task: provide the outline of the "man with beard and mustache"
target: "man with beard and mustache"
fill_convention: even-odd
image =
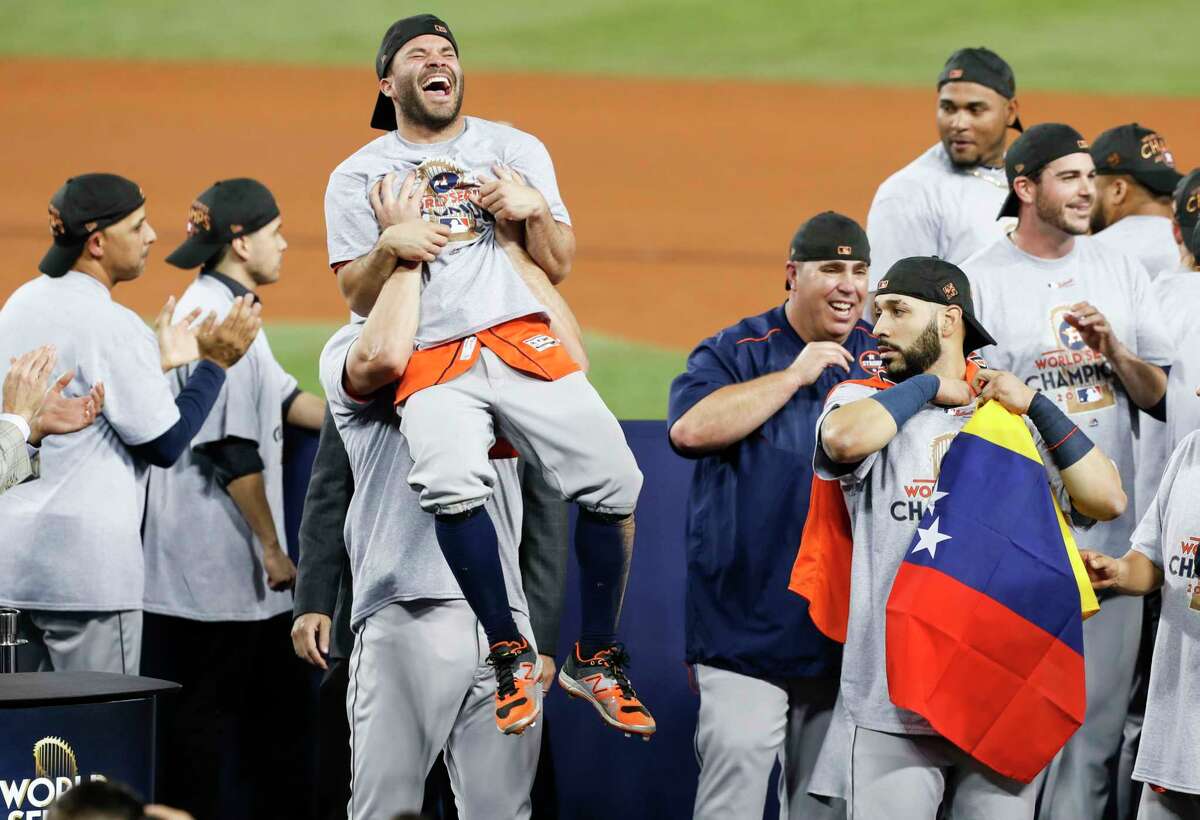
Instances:
[[[394,394],[403,437],[411,449],[412,465],[408,478],[426,512],[434,515],[438,542],[464,596],[485,630],[496,679],[495,718],[499,730],[515,735],[533,724],[541,712],[541,688],[535,683],[545,662],[513,619],[502,572],[496,528],[485,507],[497,479],[487,453],[500,435],[536,459],[553,489],[580,507],[574,536],[583,596],[581,636],[557,677],[561,686],[594,706],[607,725],[648,739],[656,725],[623,672],[629,657],[615,638],[635,507],[643,479],[619,425],[581,371],[579,347],[551,327],[570,312],[552,287],[569,271],[576,244],[547,150],[536,138],[509,126],[461,115],[464,81],[455,40],[446,23],[429,14],[399,20],[385,33],[376,61],[380,89],[371,125],[387,131],[335,168],[325,195],[329,256],[351,310],[367,316],[385,288],[397,286],[395,272],[420,272],[420,308],[416,329],[397,325],[391,347],[407,345]],[[505,246],[514,235],[523,237],[523,248]],[[532,258],[533,266],[516,262],[517,252]]]
[[[1127,496],[1134,497],[1134,438],[1138,408],[1163,419],[1168,378],[1163,368],[1171,362],[1173,346],[1163,332],[1161,312],[1146,271],[1138,260],[1087,235],[1095,194],[1095,167],[1085,139],[1068,125],[1049,123],[1032,127],[1009,148],[1005,166],[1012,190],[999,215],[1019,217],[1015,231],[964,262],[980,318],[998,330],[995,345],[982,352],[990,364],[1013,371],[1025,384],[1043,393],[1093,438],[1117,464]],[[1129,704],[1142,620],[1141,601],[1114,598],[1084,624],[1088,703],[1086,721],[1047,770],[1040,810],[1045,818],[1100,817],[1114,788],[1110,767],[1115,765]],[[1079,536],[1080,547],[1119,557],[1127,549],[1135,518],[1132,504],[1126,513]]]
[[[982,370],[967,355],[994,341],[974,313],[969,283],[959,267],[934,257],[910,257],[896,263],[880,281],[875,297],[877,335],[887,379],[843,382],[831,391],[819,422],[814,468],[819,477],[840,482],[852,531],[850,601],[841,677],[841,700],[850,721],[849,816],[869,820],[898,817],[933,820],[941,809],[948,816],[1000,820],[1032,818],[1037,788],[999,775],[938,734],[923,717],[892,704],[887,679],[885,609],[895,577],[925,512],[906,490],[915,481],[936,479],[941,463],[936,456],[973,416],[977,386],[982,400],[996,400],[1008,411],[1025,416],[1059,503],[1077,519],[1111,519],[1122,512],[1126,501],[1113,463],[1050,401],[1009,372]]]
[[[1008,225],[996,223],[995,215],[1007,192],[1003,169],[1007,128],[1021,130],[1012,69],[1002,58],[985,48],[964,48],[951,55],[938,78],[937,127],[941,141],[885,181],[877,191],[868,214],[867,229],[875,262],[871,270],[881,273],[902,257],[933,254],[957,264],[999,236]],[[872,287],[880,277],[874,274]]]

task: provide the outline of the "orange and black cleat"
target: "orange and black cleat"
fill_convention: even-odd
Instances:
[[[641,703],[624,671],[629,664],[629,657],[622,645],[615,644],[604,649],[587,659],[580,657],[579,643],[576,643],[572,654],[564,664],[558,675],[558,683],[570,696],[581,698],[591,703],[606,723],[630,736],[637,735],[647,742],[656,730],[655,721],[646,707]]]
[[[535,723],[541,712],[542,690],[538,679],[541,672],[541,660],[523,636],[519,642],[506,641],[493,644],[486,662],[494,668],[497,684],[495,699],[495,716],[497,727],[504,734],[520,734]]]

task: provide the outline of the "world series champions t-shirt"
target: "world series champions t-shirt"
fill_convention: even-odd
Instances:
[[[819,442],[814,455],[814,471],[821,479],[839,480],[852,527],[851,585],[848,622],[841,677],[841,697],[854,725],[876,731],[907,734],[937,734],[924,718],[891,702],[886,675],[886,605],[897,573],[926,510],[954,488],[937,485],[941,463],[954,438],[974,415],[975,403],[949,408],[928,404],[903,424],[888,445],[856,464],[839,464],[830,459]],[[1092,524],[1074,513],[1060,477],[1038,432],[1025,420],[1042,459],[1050,486],[1064,514],[1077,525]],[[833,389],[814,428],[818,430],[826,415],[839,407],[875,395],[880,388],[848,381]]]
[[[839,367],[826,368],[815,383],[799,389],[783,407],[740,442],[697,459],[687,506],[686,656],[689,663],[700,663],[760,678],[836,675],[840,649],[811,624],[806,601],[787,590],[790,574],[808,511],[816,420],[829,389],[846,378],[868,378],[882,366],[869,325],[859,321],[844,344],[855,360],[849,373]],[[701,342],[689,356],[686,371],[672,382],[667,425],[673,425],[696,404],[719,389],[787,369],[806,346],[789,322],[782,306],[745,319]]]
[[[1200,432],[1191,432],[1171,456],[1156,499],[1132,536],[1132,546],[1163,570],[1162,604],[1152,661],[1141,741],[1133,774],[1134,779],[1176,791],[1200,795],[1200,725],[1194,720],[1200,696],[1200,489]]]
[[[1117,465],[1129,503],[1123,516],[1098,524],[1080,539],[1079,546],[1115,556],[1125,553],[1136,519],[1134,437],[1138,411],[1104,357],[1087,346],[1082,335],[1064,319],[1075,303],[1089,302],[1104,314],[1118,340],[1140,359],[1162,367],[1171,363],[1172,346],[1163,331],[1161,317],[1148,275],[1136,259],[1085,236],[1079,236],[1070,253],[1059,259],[1043,259],[1023,252],[1008,238],[1001,239],[961,265],[970,280],[976,315],[998,343],[979,351],[992,367],[1013,372],[1028,385],[1046,394]]]
[[[369,200],[370,189],[387,173],[396,172],[400,181],[409,171],[418,171],[421,187],[421,208],[424,219],[450,227],[450,241],[433,262],[425,264],[416,345],[421,349],[461,338],[511,319],[545,312],[545,308],[531,293],[496,238],[494,217],[478,203],[478,190],[484,179],[494,179],[493,164],[504,164],[513,168],[543,195],[556,222],[570,224],[569,215],[559,193],[554,168],[545,146],[533,136],[510,126],[467,116],[463,131],[452,140],[433,144],[409,143],[393,131],[380,136],[346,159],[332,172],[325,196],[325,207],[329,261],[333,266],[356,259],[372,250],[381,233]]]
[[[1180,248],[1174,237],[1173,221],[1168,217],[1151,215],[1130,215],[1120,219],[1094,235],[1097,241],[1135,257],[1142,264],[1153,281],[1160,273],[1178,268],[1180,261]]]
[[[868,213],[866,228],[871,248],[871,287],[872,291],[895,262],[904,257],[934,255],[956,264],[1011,230],[1015,223],[1012,218],[996,219],[1009,192],[1004,168],[973,167],[961,168],[953,164],[943,145],[939,142],[881,184],[876,193]]]
[[[434,516],[421,509],[417,493],[406,480],[414,464],[388,388],[366,399],[349,395],[342,381],[349,350],[362,331],[363,323],[352,323],[338,330],[327,343],[320,357],[320,379],[350,463],[355,489],[347,512],[344,534],[351,565],[353,600],[351,623],[354,629],[384,606],[401,601],[462,599],[463,594],[439,547],[434,530]],[[518,552],[522,517],[521,493],[515,457],[491,461],[498,479],[484,507],[495,525],[510,608],[527,615],[528,608],[521,581]]]

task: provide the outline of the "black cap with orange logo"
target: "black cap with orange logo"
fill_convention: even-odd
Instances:
[[[442,37],[449,41],[457,54],[459,50],[458,44],[448,26],[443,20],[431,14],[422,14],[404,18],[393,23],[385,33],[375,60],[375,69],[379,79],[385,77],[391,62],[395,55],[407,42],[420,36],[430,34]],[[390,131],[397,128],[394,106],[391,99],[381,92],[377,95],[377,100],[371,121],[371,127],[381,130]]]
[[[964,353],[969,353],[996,342],[975,316],[970,283],[965,273],[957,266],[936,256],[928,257],[909,257],[899,260],[891,267],[878,284],[875,296],[877,302],[888,295],[906,296],[927,302],[948,306],[958,306],[962,311],[965,328]]]
[[[1076,153],[1089,153],[1089,145],[1079,132],[1070,126],[1058,123],[1040,123],[1025,131],[1009,148],[1005,156],[1007,178],[1010,192],[996,219],[1019,214],[1019,200],[1012,188],[1014,181],[1020,176],[1031,177],[1054,160]]]
[[[60,277],[67,273],[80,255],[90,235],[122,220],[144,204],[145,196],[137,184],[119,175],[104,173],[90,173],[70,178],[52,197],[49,206],[50,226],[54,243],[39,264],[39,270],[49,276]]]
[[[165,259],[169,264],[185,269],[199,267],[213,260],[222,249],[236,238],[249,235],[263,228],[281,214],[271,191],[260,182],[247,178],[236,178],[217,182],[200,194],[189,208],[186,239]]]
[[[948,59],[939,75],[937,85],[938,89],[951,82],[967,82],[982,85],[995,91],[1005,98],[1011,100],[1015,95],[1015,76],[1009,64],[995,52],[982,47],[960,49],[952,54]],[[1017,117],[1011,127],[1020,132],[1024,128]]]
[[[1189,230],[1200,222],[1200,168],[1196,168],[1181,179],[1174,192],[1174,205],[1175,217],[1181,228],[1186,239]]]
[[[827,211],[814,216],[801,225],[793,237],[789,250],[789,261],[826,261],[831,260],[860,261],[870,264],[870,247],[866,232],[855,220],[832,211]]]
[[[1124,174],[1130,176],[1153,193],[1162,196],[1172,195],[1183,176],[1175,168],[1173,155],[1162,136],[1153,130],[1142,126],[1135,122],[1110,129],[1102,133],[1092,144],[1091,151],[1097,174],[1104,175]]]

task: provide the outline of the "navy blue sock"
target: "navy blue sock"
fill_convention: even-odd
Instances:
[[[521,637],[511,613],[500,559],[497,535],[489,516],[482,506],[461,514],[435,516],[435,532],[443,554],[467,601],[486,632],[489,646],[501,641],[519,641]]]
[[[625,564],[624,545],[624,524],[628,517],[598,514],[580,508],[575,533],[575,550],[580,569],[581,617],[580,655],[586,659],[615,642],[617,619],[622,595]]]

